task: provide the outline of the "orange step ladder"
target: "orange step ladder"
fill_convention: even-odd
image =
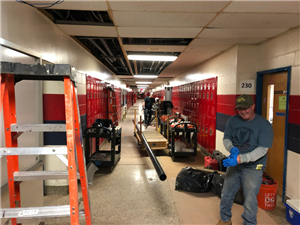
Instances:
[[[108,89],[108,119],[112,120],[113,124],[113,125],[118,126],[118,120],[117,109],[116,102],[115,91],[113,86],[109,86]]]
[[[7,168],[10,208],[0,208],[0,219],[6,219],[7,223],[11,220],[11,224],[20,224],[27,221],[42,221],[52,219],[70,218],[70,224],[75,225],[80,225],[79,216],[84,218],[86,224],[91,224],[91,217],[85,161],[81,140],[81,130],[76,85],[76,71],[69,65],[63,64],[45,65],[32,65],[16,63],[1,62],[1,75],[0,80],[1,84],[0,107],[0,113],[3,108],[5,136],[6,148],[0,148],[0,156],[6,156],[7,160]],[[16,83],[23,80],[55,80],[64,82],[65,100],[66,125],[58,124],[17,124],[16,111],[15,92],[14,87]],[[68,179],[69,183],[69,205],[21,208],[20,195],[20,181],[39,180],[54,179]],[[64,155],[68,155],[67,163],[68,167],[68,171],[19,171],[19,155]],[[66,130],[67,142],[67,147],[18,147],[17,138],[24,132],[61,132]],[[78,187],[78,177],[80,180],[84,211],[79,210]],[[79,174],[77,171],[76,159],[78,164]]]

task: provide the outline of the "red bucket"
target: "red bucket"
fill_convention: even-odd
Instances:
[[[274,184],[266,185],[268,184],[263,184],[261,185],[259,193],[257,197],[258,203],[258,207],[265,210],[274,210],[276,206],[277,192],[278,187],[278,183],[274,180]]]

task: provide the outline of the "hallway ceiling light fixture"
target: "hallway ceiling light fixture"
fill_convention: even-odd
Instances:
[[[137,84],[151,84],[153,82],[134,82]]]
[[[138,88],[147,87],[149,87],[149,85],[137,85]]]
[[[134,78],[156,78],[159,76],[157,75],[134,75]]]
[[[155,55],[128,55],[128,59],[130,60],[134,60],[149,61],[173,61],[177,59],[177,56]]]

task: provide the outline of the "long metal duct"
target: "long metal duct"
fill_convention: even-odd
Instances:
[[[162,168],[160,164],[156,158],[152,150],[148,144],[147,139],[146,141],[144,134],[143,136],[143,132],[141,135],[143,143],[145,146],[146,151],[155,169],[160,180],[162,181],[166,180],[167,177]],[[138,133],[139,131],[140,133],[139,127],[136,125],[134,120],[132,120],[132,121],[136,127]]]

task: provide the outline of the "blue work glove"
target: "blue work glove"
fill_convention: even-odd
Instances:
[[[240,153],[238,148],[236,147],[232,147],[230,150],[230,154],[233,155],[238,155]]]
[[[239,154],[234,154],[236,155],[231,155],[226,159],[223,160],[223,166],[226,167],[233,167],[237,165],[238,165],[237,159],[238,155]]]

